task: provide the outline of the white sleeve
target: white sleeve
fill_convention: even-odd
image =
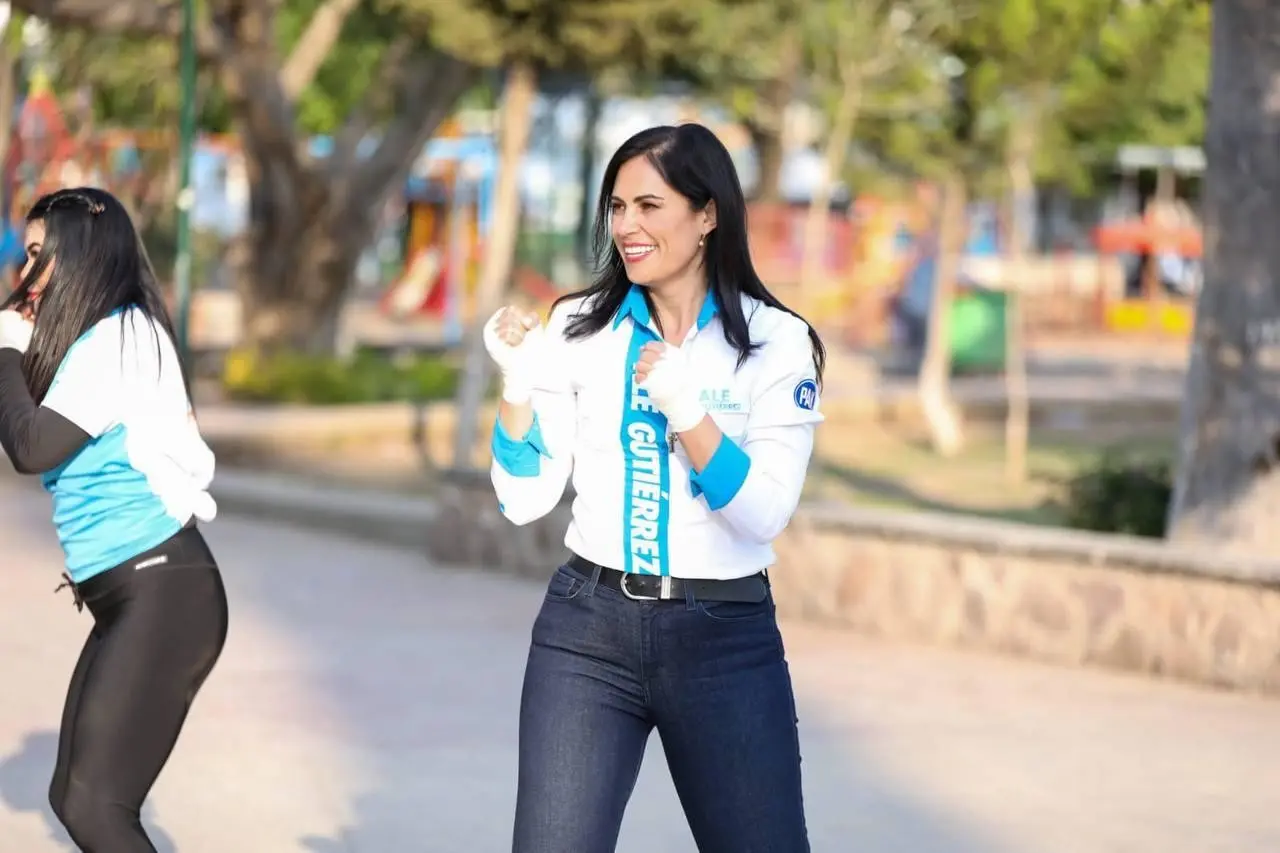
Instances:
[[[792,319],[784,323],[758,353],[763,360],[751,400],[746,429],[741,445],[725,437],[705,468],[691,476],[695,494],[702,494],[708,505],[743,536],[762,543],[772,542],[786,527],[799,504],[812,452],[816,425],[825,418],[820,412],[820,396],[808,327],[803,322]]]
[[[41,404],[72,422],[91,437],[99,437],[119,423],[126,356],[122,344],[122,324],[112,317],[100,322],[73,345],[61,363]]]
[[[573,455],[577,424],[577,396],[571,382],[570,357],[563,333],[570,308],[562,306],[551,315],[546,330],[545,367],[532,392],[533,424],[524,436],[514,437],[507,434],[500,421],[495,422],[492,443],[491,479],[502,514],[517,525],[527,524],[548,514],[560,501],[573,468]]]

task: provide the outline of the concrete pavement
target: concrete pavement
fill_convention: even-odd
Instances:
[[[163,853],[497,853],[508,848],[513,797],[516,706],[527,637],[542,592],[535,583],[434,570],[410,552],[227,517],[207,528],[228,580],[233,621],[227,651],[192,713],[184,738],[156,788],[146,816]],[[1280,821],[1273,802],[1280,785],[1280,704],[1092,671],[1059,670],[1011,660],[895,646],[809,627],[787,626],[786,636],[799,698],[810,819],[815,853],[1273,853],[1280,848]],[[0,535],[6,559],[0,573],[0,853],[55,853],[71,849],[53,826],[44,800],[63,690],[90,618],[74,611],[67,592],[54,596],[60,568],[45,497],[31,484],[0,476]],[[691,853],[693,848],[655,740],[623,829],[622,853]]]

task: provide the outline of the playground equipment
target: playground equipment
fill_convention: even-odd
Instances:
[[[149,214],[168,210],[170,168],[176,153],[177,134],[171,130],[143,130],[93,126],[87,113],[67,112],[54,90],[48,73],[38,66],[32,72],[16,115],[15,130],[3,169],[4,212],[15,215],[40,195],[67,186],[87,184],[105,187],[120,197],[144,226]],[[225,137],[204,136],[200,141],[200,152],[234,149],[234,142]]]
[[[486,134],[462,135],[450,127],[445,134],[430,141],[406,188],[405,266],[401,275],[386,289],[380,301],[381,310],[399,319],[426,315],[444,319],[446,341],[453,344],[462,338],[463,302],[475,284],[481,249],[491,229],[494,181],[497,167],[497,152],[492,137]]]
[[[32,74],[18,111],[15,130],[4,166],[5,213],[41,193],[56,188],[61,171],[51,167],[69,160],[75,144],[66,122],[62,108],[53,92],[48,74],[38,67]]]
[[[1192,332],[1194,307],[1191,298],[1199,283],[1195,275],[1203,255],[1203,231],[1189,207],[1177,198],[1176,183],[1179,177],[1199,176],[1204,170],[1204,155],[1199,149],[1128,146],[1121,150],[1119,158],[1123,189],[1132,197],[1137,196],[1136,179],[1143,170],[1156,172],[1155,190],[1139,216],[1100,225],[1092,234],[1099,255],[1129,255],[1140,259],[1137,295],[1104,302],[1098,308],[1105,329],[1122,333],[1154,332],[1184,338]]]
[[[1193,324],[1193,305],[1188,297],[1166,293],[1162,282],[1157,281],[1158,270],[1155,260],[1165,253],[1180,259],[1198,262],[1202,256],[1202,233],[1193,226],[1165,226],[1146,220],[1123,222],[1095,228],[1094,241],[1100,254],[1128,254],[1151,259],[1142,273],[1142,294],[1136,298],[1128,297],[1103,303],[1101,310],[1104,327],[1110,331],[1131,333],[1152,331],[1182,337],[1190,335]]]

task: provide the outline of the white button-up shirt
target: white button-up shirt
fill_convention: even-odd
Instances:
[[[799,501],[821,412],[808,326],[799,317],[741,296],[751,340],[762,345],[737,369],[738,354],[725,340],[714,298],[709,295],[695,326],[681,346],[705,407],[726,438],[703,470],[697,472],[642,388],[633,387],[632,372],[645,343],[661,340],[640,289],[634,286],[611,323],[592,337],[567,342],[563,334],[566,322],[581,307],[582,299],[564,302],[553,312],[546,329],[545,370],[531,398],[536,420],[526,436],[516,439],[495,425],[491,476],[503,515],[521,526],[542,517],[556,506],[571,475],[575,494],[565,546],[593,563],[629,572],[696,578],[728,579],[754,574],[774,563],[773,540],[786,527]]]

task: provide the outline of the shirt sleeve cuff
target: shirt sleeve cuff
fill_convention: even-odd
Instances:
[[[727,437],[723,437],[715,452],[703,471],[693,473],[690,478],[692,496],[704,495],[708,506],[712,511],[717,511],[728,504],[736,496],[746,479],[751,465],[750,457],[740,446]]]
[[[498,418],[495,423],[491,444],[492,453],[496,462],[510,475],[518,477],[534,477],[540,473],[541,456],[551,457],[543,438],[537,413],[535,412],[532,425],[522,439],[514,439],[507,432]]]

